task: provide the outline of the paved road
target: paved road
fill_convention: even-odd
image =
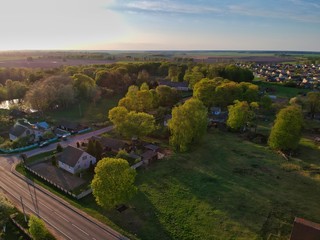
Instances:
[[[0,186],[11,200],[21,209],[21,198],[26,211],[39,216],[53,229],[55,234],[61,239],[86,240],[86,239],[95,240],[120,239],[126,239],[126,238],[109,227],[97,221],[86,214],[68,204],[68,203],[35,184],[31,181],[14,173],[13,167],[19,160],[17,156],[0,156]],[[69,140],[70,145],[96,134],[109,131],[113,128],[109,127],[98,131],[76,136]],[[43,151],[47,151],[56,147],[53,145],[43,149],[39,149],[28,152],[29,156]],[[64,143],[62,144],[66,145],[69,143]]]
[[[89,138],[93,136],[99,135],[110,131],[114,128],[113,126],[109,126],[95,131],[79,135],[72,136],[68,137],[67,141],[63,141],[59,142],[62,147],[67,147],[65,146],[71,145],[76,146],[76,143]],[[38,154],[42,152],[50,151],[56,149],[56,147],[58,143],[53,143],[48,146],[41,148],[34,149],[24,153],[29,157]]]

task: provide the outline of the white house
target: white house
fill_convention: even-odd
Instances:
[[[73,174],[74,174],[84,169],[86,169],[90,167],[90,165],[92,165],[96,163],[96,158],[82,150],[78,148],[69,145],[68,147],[64,149],[58,161],[58,163],[59,167]]]

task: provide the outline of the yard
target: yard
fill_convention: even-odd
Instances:
[[[103,122],[107,120],[108,112],[113,107],[117,106],[119,100],[122,96],[117,95],[108,98],[104,98],[98,101],[96,104],[89,102],[82,101],[82,102],[64,110],[49,112],[45,114],[51,119],[57,122],[63,120],[85,123],[96,122]]]
[[[254,81],[253,83],[263,88],[270,88],[276,90],[273,92],[268,93],[271,95],[276,95],[277,97],[284,98],[290,98],[288,99],[295,97],[300,94],[304,94],[312,90],[298,88],[288,87],[283,85],[279,83],[273,83],[262,81]]]
[[[131,239],[266,239],[271,235],[276,239],[288,239],[290,234],[294,217],[296,216],[320,223],[320,211],[319,207],[320,195],[320,148],[311,141],[303,138],[301,142],[300,153],[288,162],[281,157],[264,146],[245,141],[235,134],[221,132],[215,129],[210,133],[190,152],[182,154],[175,154],[167,160],[160,160],[144,169],[138,170],[136,183],[139,189],[138,193],[132,201],[126,205],[130,208],[121,213],[115,210],[106,211],[97,206],[92,195],[78,201],[68,199],[71,203],[122,232],[126,232]]]
[[[313,158],[308,160],[296,158],[291,162],[302,166],[297,170],[286,169],[284,164],[289,164],[285,160],[265,147],[243,141],[232,134],[216,132],[207,136],[197,148],[190,153],[176,155],[170,159],[161,161],[147,169],[139,171],[137,181],[139,193],[130,204],[133,208],[127,210],[120,214],[115,211],[107,214],[112,221],[135,234],[142,239],[267,239],[270,235],[279,236],[272,239],[287,239],[290,234],[294,217],[298,216],[320,223],[320,210],[318,204],[320,200],[320,185],[319,172],[311,174],[306,173],[310,160],[314,167],[320,167],[319,159],[320,149],[309,146],[302,141],[300,158],[312,150]]]

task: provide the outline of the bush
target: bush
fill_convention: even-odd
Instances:
[[[59,144],[61,143],[57,144],[56,150],[58,151],[56,152],[62,152],[63,151],[63,147]]]

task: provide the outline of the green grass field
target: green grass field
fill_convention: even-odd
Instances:
[[[282,236],[274,239],[288,239],[290,234],[294,217],[297,216],[320,222],[320,210],[318,206],[320,199],[320,180],[314,176],[309,175],[302,171],[287,171],[282,166],[286,161],[265,147],[243,141],[234,135],[227,133],[216,132],[205,137],[200,146],[190,153],[174,155],[172,158],[158,162],[146,170],[139,171],[137,182],[140,192],[130,204],[135,208],[109,217],[115,222],[134,233],[143,239],[267,239],[271,234]],[[320,167],[320,160],[315,158],[320,155],[320,150],[313,149],[313,164]],[[293,160],[306,164],[302,159]],[[303,149],[303,155],[311,149]]]
[[[274,93],[270,93],[271,95],[275,95],[282,98],[291,98],[297,96],[297,95],[306,93],[312,90],[307,89],[303,89],[295,88],[284,86],[278,83],[273,83],[261,81],[254,81],[253,83],[259,86],[260,87],[267,88],[272,88],[276,91]]]
[[[85,123],[96,122],[103,122],[107,120],[108,111],[113,107],[117,106],[119,100],[122,96],[117,95],[112,97],[102,99],[95,104],[90,102],[90,103],[84,101],[69,108],[65,110],[58,111],[54,111],[46,113],[46,116],[57,121],[61,120],[65,120]]]
[[[291,232],[294,216],[305,218],[320,223],[320,210],[319,206],[320,196],[320,148],[307,138],[302,138],[299,149],[300,154],[288,162],[265,146],[258,145],[244,140],[235,134],[212,130],[190,153],[176,154],[164,160],[160,160],[145,169],[138,170],[136,184],[139,190],[135,198],[126,205],[130,208],[121,213],[115,210],[106,211],[96,205],[92,195],[78,201],[68,199],[71,203],[118,230],[125,233],[132,239],[247,239],[269,239],[288,239]]]

